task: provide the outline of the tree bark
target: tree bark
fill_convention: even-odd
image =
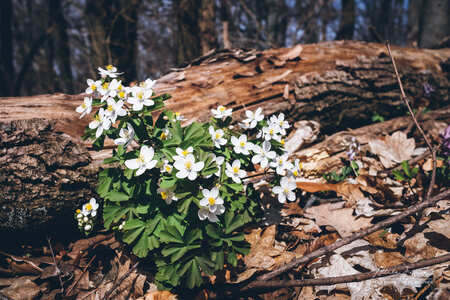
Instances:
[[[386,119],[404,115],[406,111],[396,108],[402,106],[396,80],[384,45],[358,42],[330,42],[263,51],[221,50],[195,60],[187,67],[168,74],[158,80],[154,90],[158,93],[169,93],[174,97],[166,102],[166,108],[179,112],[190,120],[205,121],[210,117],[210,109],[220,104],[233,108],[235,117],[239,119],[246,109],[264,108],[265,115],[283,111],[290,121],[305,120],[315,120],[322,125],[321,133],[328,135],[349,128],[358,128],[370,123],[375,111]],[[94,195],[93,188],[101,161],[110,154],[111,148],[100,152],[88,152],[90,144],[80,139],[89,118],[80,119],[74,108],[82,103],[84,95],[53,94],[18,98],[0,98],[0,185],[6,188],[6,196],[0,199],[0,229],[23,228],[35,228],[54,219],[57,215],[72,218],[73,209],[76,205]],[[450,49],[426,50],[394,47],[393,51],[407,94],[413,102],[414,107],[425,106],[431,109],[437,109],[449,105]],[[426,83],[432,84],[434,92],[426,95],[422,85]]]
[[[339,29],[337,33],[336,40],[352,40],[353,38],[356,17],[355,2],[354,0],[342,0],[341,18],[340,21]]]
[[[437,47],[450,33],[450,22],[448,17],[450,13],[450,0],[424,0],[421,19],[420,31],[420,35],[419,46],[425,48],[430,48]]]
[[[1,58],[2,56],[0,67],[0,96],[13,96],[13,91],[12,87],[14,82],[15,74],[13,62],[13,49],[12,26],[13,13],[12,4],[12,0],[5,0],[0,2],[0,27],[1,49]]]

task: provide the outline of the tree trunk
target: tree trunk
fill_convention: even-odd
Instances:
[[[220,104],[233,108],[235,117],[240,119],[246,109],[263,108],[266,114],[284,112],[290,121],[305,120],[315,120],[322,125],[321,133],[328,135],[349,128],[357,128],[369,124],[375,111],[386,119],[405,115],[398,88],[395,76],[384,46],[380,44],[356,42],[330,42],[263,51],[221,50],[193,61],[190,66],[168,74],[158,80],[155,89],[157,93],[170,93],[174,97],[167,101],[167,108],[179,112],[191,120],[204,121],[210,117],[210,109]],[[37,227],[59,216],[72,217],[73,209],[76,205],[94,195],[93,188],[101,161],[110,154],[111,148],[98,152],[88,152],[90,144],[79,139],[89,118],[80,119],[74,110],[82,101],[84,94],[76,95],[53,94],[29,97],[0,99],[0,185],[6,188],[5,196],[0,199],[0,229]],[[450,49],[424,50],[393,47],[393,54],[396,59],[407,94],[413,102],[414,107],[425,106],[433,110],[449,105]],[[426,83],[432,84],[434,93],[425,94],[422,87]]]
[[[337,33],[336,40],[352,40],[354,32],[356,15],[355,4],[355,0],[342,0],[341,18],[340,21],[339,29]]]
[[[449,19],[450,9],[450,0],[425,0],[423,5],[421,22],[420,31],[420,35],[419,46],[423,48],[429,48],[438,47],[441,42],[450,34],[450,23]]]
[[[5,0],[0,2],[0,27],[1,49],[0,79],[0,96],[13,96],[13,86],[15,75],[13,61],[13,50],[12,27],[13,12],[12,7],[12,0]]]

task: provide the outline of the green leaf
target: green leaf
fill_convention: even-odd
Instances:
[[[204,136],[204,131],[201,124],[197,122],[194,122],[185,128],[184,141],[191,141],[195,139],[200,138]]]
[[[99,176],[99,184],[97,188],[97,192],[103,199],[108,192],[111,186],[111,184],[113,180],[113,178],[108,176],[102,177]]]
[[[184,242],[181,235],[176,228],[176,227],[171,225],[167,225],[166,228],[166,230],[162,230],[159,234],[159,236],[162,242],[169,243],[169,242],[180,243],[184,243]]]
[[[176,184],[177,180],[176,178],[172,177],[163,177],[159,186],[161,187],[159,188],[167,189],[171,188]]]
[[[206,228],[206,233],[211,237],[215,239],[219,239],[220,237],[220,233],[217,227],[211,224],[207,224],[205,230]]]
[[[130,230],[138,228],[144,228],[146,224],[146,223],[141,220],[137,219],[131,219],[126,222],[123,229],[126,230]]]
[[[112,190],[114,191],[110,191],[105,197],[106,199],[114,202],[118,202],[125,201],[129,200],[130,196],[124,193],[119,192]]]
[[[244,225],[245,224],[242,217],[238,214],[235,214],[231,212],[227,212],[225,215],[225,234],[229,234],[238,228]]]
[[[149,251],[148,242],[148,235],[144,232],[137,243],[136,244],[132,249],[134,254],[139,257],[142,258],[147,256]]]
[[[193,259],[191,266],[188,270],[187,279],[187,287],[191,289],[192,289],[195,287],[200,286],[203,282],[199,268],[197,262],[194,260]]]
[[[141,234],[145,227],[140,227],[135,229],[127,231],[123,234],[123,241],[128,244],[130,244]]]

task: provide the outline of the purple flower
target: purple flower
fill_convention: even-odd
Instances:
[[[425,97],[429,97],[435,90],[433,86],[432,85],[428,83],[424,83],[423,86],[424,93]]]

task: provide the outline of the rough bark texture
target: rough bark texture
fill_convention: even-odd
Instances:
[[[322,134],[331,134],[346,128],[357,128],[370,123],[375,111],[388,119],[405,113],[397,108],[401,104],[397,84],[383,45],[354,42],[334,42],[299,46],[288,49],[275,49],[262,52],[235,50],[222,50],[200,58],[192,62],[190,66],[171,73],[158,80],[156,87],[157,93],[170,93],[174,97],[167,101],[167,108],[178,111],[189,119],[202,121],[210,117],[210,109],[220,104],[234,108],[236,118],[241,116],[244,110],[262,107],[267,114],[283,111],[290,120],[316,120],[322,125]],[[0,221],[2,228],[25,228],[45,223],[58,214],[71,216],[71,208],[93,195],[92,184],[101,161],[111,150],[105,150],[99,153],[87,152],[88,142],[83,143],[80,138],[89,118],[79,119],[75,109],[82,101],[84,95],[53,94],[19,98],[0,98],[0,163],[0,186],[8,188],[6,195],[1,201],[2,212]],[[394,47],[394,53],[408,95],[415,100],[414,106],[426,105],[433,110],[449,104],[449,85],[450,49],[432,50],[420,50]],[[424,95],[423,83],[430,83],[435,91],[429,95]],[[21,219],[19,215],[30,216]]]

